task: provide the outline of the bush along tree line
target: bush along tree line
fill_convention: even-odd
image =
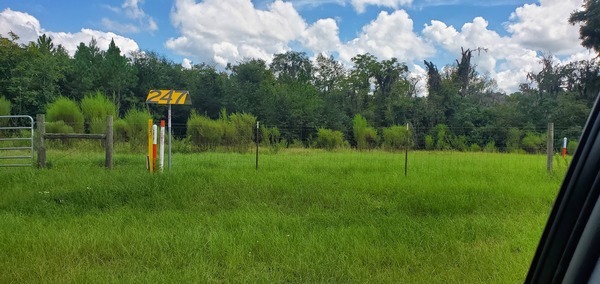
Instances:
[[[177,138],[198,151],[223,148],[240,151],[253,142],[256,120],[261,121],[260,142],[275,150],[285,146],[321,147],[330,150],[347,147],[365,150],[376,148],[399,149],[408,145],[417,149],[435,150],[537,152],[542,151],[547,122],[554,122],[556,137],[566,137],[571,141],[577,140],[600,88],[600,65],[596,59],[565,64],[556,63],[552,55],[541,57],[542,71],[529,74],[516,93],[506,94],[498,91],[495,82],[484,74],[478,74],[471,60],[485,49],[463,49],[459,60],[440,69],[431,62],[425,61],[427,76],[421,79],[426,86],[420,91],[418,79],[409,77],[407,65],[394,58],[381,60],[368,53],[355,56],[348,68],[334,58],[320,55],[312,62],[306,53],[292,51],[275,55],[270,64],[260,59],[248,59],[229,65],[223,70],[204,64],[197,64],[187,69],[154,52],[135,52],[124,56],[112,40],[106,51],[100,50],[95,41],[80,43],[73,57],[44,34],[30,44],[17,44],[18,35],[9,32],[8,37],[0,36],[0,98],[0,112],[8,104],[11,113],[33,115],[46,112],[50,131],[87,131],[93,133],[101,132],[104,115],[115,114],[116,139],[143,144],[146,133],[147,118],[165,119],[165,107],[144,104],[149,89],[189,89],[193,106],[178,107],[173,114],[173,124],[184,126],[173,129]],[[404,130],[408,122],[410,131]]]

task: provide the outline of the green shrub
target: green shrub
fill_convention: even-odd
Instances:
[[[426,150],[433,150],[435,146],[435,141],[432,135],[426,135],[425,138],[425,146]]]
[[[379,142],[379,138],[377,132],[374,128],[368,126],[367,121],[362,115],[358,114],[353,118],[353,135],[356,143],[356,147],[360,150],[367,149],[371,149],[376,148]]]
[[[410,141],[409,132],[406,128],[407,127],[395,125],[390,127],[384,128],[382,132],[383,140],[383,145],[385,149],[392,150],[400,150],[410,145]]]
[[[517,128],[513,128],[508,129],[506,140],[506,151],[509,152],[517,152],[520,148],[521,135],[521,131]]]
[[[187,135],[191,145],[197,149],[204,150],[213,149],[221,144],[224,132],[223,122],[212,120],[209,118],[192,112],[190,117],[187,122]]]
[[[300,140],[298,139],[294,139],[289,143],[288,143],[287,147],[290,148],[296,148],[298,149],[305,148],[305,147],[304,143]]]
[[[281,133],[277,127],[266,127],[262,125],[260,127],[260,142],[262,146],[269,147],[271,153],[277,153],[282,148],[286,147],[286,142],[281,140]]]
[[[109,100],[103,93],[99,92],[88,94],[82,99],[80,104],[83,115],[86,123],[89,127],[89,131],[92,133],[98,133],[92,131],[92,125],[95,119],[97,120],[99,119],[104,121],[106,120],[106,116],[111,115],[116,119],[116,108],[112,101]]]
[[[369,127],[365,129],[365,136],[367,145],[367,149],[374,149],[378,147],[380,139],[379,140],[379,136],[376,130],[372,127]]]
[[[447,150],[450,148],[447,141],[449,140],[448,134],[449,130],[448,126],[444,124],[439,124],[434,127],[433,131],[435,139],[435,148],[438,150]]]
[[[572,141],[568,141],[567,146],[567,152],[569,155],[573,155],[575,152],[578,146],[578,141],[576,141],[570,140]]]
[[[478,144],[474,143],[470,145],[470,151],[473,152],[479,152],[481,151],[481,147]]]
[[[0,98],[0,116],[5,116],[10,115],[11,107],[11,102],[4,97],[2,95]],[[0,119],[0,127],[4,127],[8,125],[8,119]]]
[[[106,119],[100,118],[92,118],[89,125],[89,133],[96,134],[101,134],[105,133],[106,129]],[[114,125],[113,123],[113,127],[114,129]]]
[[[358,149],[366,149],[367,147],[365,132],[368,127],[366,119],[362,116],[362,115],[359,114],[355,115],[352,122],[353,122],[353,134],[356,145]]]
[[[52,122],[47,122],[45,125],[45,129],[46,133],[76,133],[71,126],[66,124],[63,120]],[[67,149],[74,145],[73,144],[77,140],[69,139],[65,139],[53,140],[55,139],[46,141],[49,148]]]
[[[172,152],[177,153],[192,153],[192,148],[190,142],[189,136],[183,139],[172,139]],[[166,150],[165,152],[165,156],[168,155]],[[166,142],[165,145],[166,147]]]
[[[46,123],[45,128],[46,133],[74,133],[74,129],[69,125],[67,125],[64,121],[60,120],[59,121],[49,122]]]
[[[344,143],[343,134],[342,132],[323,128],[319,128],[317,134],[317,146],[326,150],[331,151],[337,148],[343,147]]]
[[[495,141],[491,141],[487,143],[484,148],[484,151],[489,153],[493,153],[497,152],[497,149],[495,145]]]
[[[542,151],[543,151],[545,142],[545,135],[541,134],[541,135],[536,134],[532,132],[528,132],[523,138],[521,142],[521,144],[524,150],[528,153],[538,153]]]
[[[123,119],[116,119],[118,120],[114,120],[113,127],[114,137],[114,141],[123,142],[127,141],[127,137],[128,127],[127,122]]]
[[[462,151],[468,151],[469,149],[467,146],[467,137],[463,135],[459,135],[452,138],[452,147],[457,150]]]
[[[141,110],[135,109],[130,109],[126,114],[124,119],[127,126],[126,130],[128,141],[130,145],[131,150],[136,151],[142,150],[146,148],[148,139],[148,121],[152,117],[146,112]]]
[[[247,152],[254,141],[254,136],[256,119],[253,115],[241,113],[242,114],[234,113],[228,116],[223,108],[219,120],[212,120],[207,117],[199,115],[193,111],[187,123],[187,132],[189,141],[194,148],[202,150],[214,149],[219,146],[224,146],[230,149],[233,149],[239,152]]]
[[[54,122],[63,121],[65,124],[70,126],[75,133],[82,133],[84,129],[84,117],[81,111],[75,102],[67,98],[63,97],[59,97],[56,101],[48,105],[46,110],[47,112],[47,122]]]
[[[260,141],[261,145],[266,146],[272,146],[276,144],[279,144],[281,139],[281,135],[279,129],[276,127],[266,127],[262,125],[260,127]]]
[[[228,148],[233,148],[238,142],[238,138],[235,127],[226,120],[217,120],[213,122],[215,122],[216,127],[220,128],[221,137],[219,139],[220,142],[216,143],[215,146],[224,146]]]
[[[256,117],[250,114],[240,113],[234,113],[230,114],[226,123],[230,127],[226,127],[227,131],[223,133],[227,136],[223,138],[233,142],[233,147],[239,152],[247,152],[249,148],[254,142],[253,142],[256,129]],[[229,130],[232,126],[233,131]],[[229,137],[226,135],[234,135]]]

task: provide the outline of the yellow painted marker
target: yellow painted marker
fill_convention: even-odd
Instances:
[[[153,135],[152,130],[153,126],[152,119],[149,119],[148,122],[148,150],[147,154],[148,168],[151,174],[152,173],[154,172],[152,159],[153,155]]]

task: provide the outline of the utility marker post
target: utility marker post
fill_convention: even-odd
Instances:
[[[171,170],[172,162],[172,142],[171,144],[172,136],[172,128],[171,115],[172,111],[171,108],[171,104],[169,100],[168,109],[168,169]]]
[[[548,123],[547,147],[547,169],[548,173],[552,173],[553,154],[554,155],[553,147],[554,131],[554,124],[552,123]]]
[[[563,140],[562,155],[563,159],[566,159],[567,151],[567,137],[564,137]]]
[[[404,173],[406,177],[407,175],[408,157],[408,149],[410,141],[409,137],[409,123],[407,123],[406,126],[407,133],[406,136],[405,154],[405,160]]]
[[[255,137],[256,149],[256,170],[258,170],[259,160],[259,121],[257,121],[256,124],[256,133]]]
[[[192,103],[188,91],[184,90],[150,90],[147,97],[146,102],[147,103],[163,105],[168,105],[168,167],[170,171],[172,164],[172,105],[191,105]]]
[[[162,120],[160,122],[160,139],[159,144],[160,142],[159,159],[159,167],[161,174],[164,170],[164,157],[165,151],[164,147],[165,145],[164,141],[165,135],[165,122],[166,121]]]

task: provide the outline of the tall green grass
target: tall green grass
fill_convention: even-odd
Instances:
[[[116,154],[114,171],[103,170],[103,153],[48,152],[53,169],[8,169],[2,172],[3,188],[0,192],[0,248],[0,282],[262,282],[329,283],[334,282],[411,283],[515,283],[523,280],[557,191],[564,168],[549,176],[545,171],[544,157],[509,154],[471,153],[467,154],[418,152],[410,154],[408,177],[403,174],[403,155],[380,152],[331,152],[300,149],[260,157],[260,169],[255,171],[253,154],[213,153],[174,155],[172,171],[154,176],[146,173],[144,156]]]
[[[82,133],[84,129],[84,117],[79,107],[76,102],[69,99],[65,97],[60,97],[55,101],[47,106],[46,112],[48,122],[57,122],[62,121],[74,131],[78,133]]]
[[[113,102],[108,99],[102,92],[97,91],[97,92],[88,94],[82,99],[80,104],[82,112],[84,116],[86,125],[89,132],[98,134],[106,132],[106,117],[109,115],[113,116],[114,119],[117,120],[116,113],[116,108]]]
[[[0,96],[0,116],[7,116],[11,114],[11,102],[4,97],[5,96]],[[0,127],[4,127],[8,125],[9,120],[7,119],[0,119]]]
[[[126,126],[127,141],[130,147],[134,151],[142,151],[147,144],[148,130],[148,120],[152,118],[149,113],[145,111],[141,110],[134,109],[130,109],[126,114],[124,119]],[[121,131],[124,124],[123,122],[119,120],[115,129],[117,136],[117,141],[120,140],[122,134]]]

